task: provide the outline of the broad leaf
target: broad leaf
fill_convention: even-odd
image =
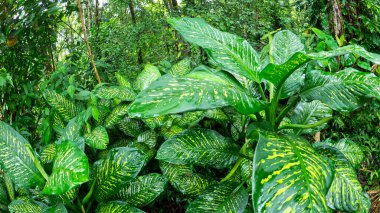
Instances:
[[[156,159],[176,164],[193,164],[218,168],[225,168],[235,163],[239,156],[239,150],[237,146],[233,144],[233,142],[224,137],[217,132],[212,130],[205,129],[189,130],[184,131],[164,142],[160,147],[157,153]]]
[[[255,212],[331,212],[326,203],[325,196],[333,179],[333,166],[331,161],[320,155],[311,147],[309,143],[300,137],[292,136],[280,136],[270,133],[261,134],[255,152],[253,167],[253,201]]]
[[[222,72],[213,73],[205,68],[200,68],[183,77],[174,77],[167,75],[152,83],[150,87],[139,94],[137,98],[131,105],[129,109],[129,115],[133,117],[153,117],[166,114],[184,112],[186,111],[212,109],[227,106],[232,106],[238,111],[243,114],[250,114],[264,110],[265,104],[259,100],[254,98],[237,83],[236,80]]]
[[[48,144],[48,145],[44,147],[43,151],[41,153],[40,158],[42,163],[44,163],[44,164],[53,162],[56,151],[56,144],[54,143],[50,144]]]
[[[358,55],[366,59],[375,63],[380,64],[380,55],[368,52],[362,47],[355,45],[348,45],[350,46],[341,47],[331,51],[322,52],[306,54],[306,53],[302,51],[296,52],[285,62],[281,64],[275,64],[271,63],[266,66],[260,73],[261,79],[265,79],[271,82],[276,86],[282,83],[296,70],[303,65],[312,60],[319,59],[323,59],[332,57],[342,55],[349,53],[353,53]]]
[[[138,135],[137,142],[145,143],[146,144],[153,150],[156,145],[157,141],[157,136],[156,132],[152,130],[147,130],[149,131],[142,132],[142,133]]]
[[[122,86],[111,86],[103,85],[97,88],[93,91],[96,96],[102,99],[107,99],[105,100],[114,99],[118,99],[124,101],[131,101],[135,99],[136,95],[136,93],[130,88]]]
[[[172,122],[181,127],[186,127],[188,128],[195,125],[201,120],[202,120],[204,116],[204,112],[202,111],[194,111],[190,112],[187,112],[183,113],[180,117],[177,118]]]
[[[59,112],[59,113],[65,121],[68,121],[74,117],[80,112],[84,109],[79,105],[67,99],[63,96],[52,90],[45,90],[43,95],[48,104]]]
[[[278,65],[281,64],[285,63],[294,53],[304,51],[304,46],[299,38],[295,34],[288,30],[284,30],[275,34],[272,41],[272,45],[270,47],[270,51],[272,55],[274,60],[274,64]]]
[[[332,117],[332,112],[331,108],[328,107],[319,101],[315,100],[316,101],[308,102],[302,102],[298,103],[290,117],[291,121],[292,124],[296,124],[307,125],[313,124],[319,121],[324,118]],[[300,130],[300,133],[306,133],[311,134],[319,131],[323,129],[326,125],[327,124],[323,124],[317,127],[308,129]]]
[[[125,201],[132,206],[141,207],[145,206],[150,203],[154,201],[165,189],[168,181],[164,176],[160,174],[153,173],[147,175],[138,177],[137,179],[121,189],[114,197],[115,199]]]
[[[84,136],[86,144],[93,148],[100,149],[106,149],[109,142],[109,137],[106,129],[102,126],[98,126],[89,133]]]
[[[62,203],[57,204],[55,205],[44,209],[43,213],[68,213],[67,209],[65,207]]]
[[[334,179],[326,196],[327,203],[329,207],[333,209],[338,211],[353,212],[361,212],[365,213],[368,212],[371,204],[369,196],[364,192],[359,181],[358,181],[356,173],[349,160],[345,157],[344,153],[339,150],[334,144],[327,142],[314,143],[314,147],[322,154],[331,159],[335,161],[335,174]],[[349,156],[353,157],[351,153]],[[358,148],[360,151],[360,147],[355,147]],[[342,149],[345,151],[348,149]]]
[[[119,122],[127,115],[129,104],[122,103],[113,108],[113,109],[110,113],[106,118],[104,124],[106,128],[110,128],[112,127]]]
[[[76,143],[76,144],[80,144],[80,137],[81,139],[84,124],[86,123],[91,116],[91,110],[90,108],[80,113],[75,117],[69,121],[69,122],[63,131],[61,136],[59,140],[59,142],[66,140],[72,141]]]
[[[120,188],[124,186],[138,175],[145,162],[145,155],[138,150],[133,148],[128,148],[124,147],[122,148],[115,148],[110,151],[107,155],[105,159],[100,160],[95,163],[96,179],[95,197],[99,202],[104,201],[108,198],[117,193]]]
[[[130,82],[121,74],[117,72],[116,74],[115,72],[115,76],[117,81],[119,85],[124,87],[131,88],[132,88],[132,86]]]
[[[9,125],[1,121],[0,122],[0,163],[3,169],[12,180],[15,184],[21,187],[33,187],[37,185],[41,185],[44,181],[42,176],[36,167],[33,158],[29,155],[27,146],[30,146],[29,142]]]
[[[294,95],[299,92],[304,85],[305,81],[305,76],[303,67],[301,67],[291,74],[285,81],[280,92],[280,99],[285,99],[290,97]]]
[[[68,141],[64,141],[57,146],[56,154],[53,166],[53,170],[43,190],[43,194],[62,194],[75,187],[89,180],[89,165],[87,157],[85,153],[81,150],[72,142]]]
[[[149,85],[160,77],[161,77],[161,75],[158,68],[156,66],[149,64],[145,65],[145,66],[143,71],[139,73],[135,82],[135,89],[141,91],[147,88],[148,88]]]
[[[43,210],[47,207],[45,203],[35,201],[29,198],[23,197],[19,197],[18,199],[14,200],[10,203],[8,207],[10,212],[13,213],[43,213]]]
[[[185,39],[190,42],[205,48],[209,56],[210,60],[222,67],[224,69],[232,73],[240,75],[252,80],[259,82],[258,69],[258,57],[257,53],[246,40],[234,35],[217,30],[206,23],[203,19],[195,18],[174,18],[167,20],[176,30],[180,32]]]
[[[128,118],[129,117],[124,117],[117,125],[117,126],[122,132],[128,136],[135,137],[137,137],[143,130],[143,124],[140,120],[136,119]]]
[[[205,189],[206,190],[194,200],[190,204],[187,208],[186,212],[191,213],[202,213],[206,212],[225,213],[232,213],[230,212],[238,213],[242,213],[246,207],[248,202],[248,194],[245,189],[245,188],[236,183],[228,182],[224,182],[222,183],[213,185]]]
[[[96,211],[96,213],[143,213],[145,212],[141,210],[129,205],[128,203],[120,201],[109,201],[111,202],[104,203],[100,203],[97,208]]]
[[[186,58],[188,59],[184,59],[173,65],[170,71],[170,73],[174,76],[183,76],[187,74],[191,71],[190,59]]]
[[[354,69],[346,69],[335,73],[331,73],[315,70],[307,72],[305,86],[301,93],[301,98],[308,100],[319,100],[335,110],[342,111],[351,111],[356,109],[362,105],[362,97],[374,97],[380,100],[380,78],[371,73],[360,72]]]
[[[210,178],[204,176],[196,173],[191,169],[191,166],[187,165],[177,165],[164,162],[160,161],[160,168],[162,172],[168,179],[170,183],[174,188],[182,193],[191,197],[194,197],[198,195],[207,187],[215,183],[215,181]]]

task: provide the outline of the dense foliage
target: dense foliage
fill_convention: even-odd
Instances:
[[[259,0],[254,4],[250,1],[214,1],[184,0],[140,1],[98,0],[70,1],[65,0],[15,1],[4,0],[0,5],[0,212],[9,212],[288,212],[378,212],[379,183],[380,99],[380,59],[378,43],[379,27],[376,21],[380,5],[371,1],[315,0],[275,1]],[[78,8],[83,8],[84,18],[78,14]]]

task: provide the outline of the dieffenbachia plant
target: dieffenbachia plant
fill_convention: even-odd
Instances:
[[[149,119],[158,118],[171,114],[216,109],[220,109],[227,114],[231,107],[239,113],[239,122],[232,122],[233,128],[244,136],[235,142],[214,130],[204,129],[188,129],[166,140],[156,154],[163,172],[170,180],[176,176],[176,171],[187,171],[188,176],[182,176],[188,185],[198,185],[197,191],[187,191],[180,181],[170,183],[180,190],[195,197],[187,208],[187,212],[242,212],[250,205],[248,192],[252,192],[252,205],[255,212],[329,212],[336,211],[359,212],[368,212],[370,204],[368,196],[363,190],[356,176],[356,169],[363,159],[360,149],[353,141],[324,141],[312,144],[302,136],[320,131],[332,118],[332,111],[349,112],[358,108],[369,98],[380,98],[380,79],[373,74],[349,68],[333,73],[314,68],[309,62],[349,54],[380,64],[380,55],[368,52],[360,46],[352,45],[336,48],[331,51],[308,53],[298,37],[290,31],[280,31],[270,38],[268,55],[263,59],[247,41],[237,36],[220,31],[208,25],[204,20],[195,18],[175,18],[168,21],[187,41],[203,48],[207,54],[211,64],[219,69],[214,69],[203,66],[198,67],[188,74],[178,75],[167,74],[161,77],[139,93],[136,99],[129,107],[128,112],[130,117]],[[206,178],[191,171],[192,166],[231,170],[224,179],[217,181],[210,181]]]

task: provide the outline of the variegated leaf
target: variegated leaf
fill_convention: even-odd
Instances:
[[[150,128],[153,129],[163,126],[166,123],[169,118],[169,116],[167,115],[162,115],[164,116],[159,116],[151,118],[146,118],[141,120]]]
[[[180,32],[185,39],[190,42],[205,48],[211,60],[229,72],[243,76],[255,81],[259,83],[258,70],[258,56],[256,52],[247,41],[237,36],[217,30],[206,23],[203,19],[195,18],[172,18],[167,21],[179,32]]]
[[[173,76],[183,76],[187,74],[191,71],[190,59],[187,58],[180,61],[172,66],[170,72]]]
[[[307,54],[302,51],[295,52],[287,61],[281,64],[277,64],[269,63],[260,73],[260,78],[265,79],[271,82],[277,86],[284,82],[293,72],[303,65],[312,60],[324,59],[346,54],[349,53],[353,53],[358,55],[366,59],[375,63],[380,64],[380,55],[368,52],[362,47],[357,45],[349,45],[347,46],[341,47],[334,50],[323,52],[313,53]],[[289,43],[292,41],[288,41]]]
[[[65,141],[57,145],[57,149],[52,172],[47,181],[45,187],[42,192],[45,194],[55,195],[59,195],[64,193],[73,188],[78,186],[83,183],[89,181],[89,165],[87,157],[85,153],[80,149],[73,142]]]
[[[158,68],[156,66],[149,64],[145,65],[145,66],[143,71],[139,73],[135,82],[135,89],[141,91],[147,88],[148,88],[149,85],[160,77],[161,77],[161,75]]]
[[[124,117],[117,125],[117,126],[122,132],[128,136],[135,137],[137,137],[142,131],[143,133],[143,124],[140,120],[136,119],[128,118],[129,117]]]
[[[243,213],[247,205],[248,201],[248,194],[244,188],[237,183],[229,182],[218,183],[207,188],[193,201],[190,204],[187,208],[186,212],[191,213],[202,213],[206,212],[221,213]]]
[[[326,203],[325,196],[332,181],[334,176],[334,170],[332,162],[323,156],[318,154],[310,145],[307,141],[300,137],[288,135],[280,136],[270,133],[261,133],[259,139],[255,152],[253,164],[253,201],[255,212],[331,212]]]
[[[68,121],[74,117],[80,112],[83,110],[83,107],[67,99],[63,96],[52,90],[45,90],[43,95],[48,104],[59,112],[59,113],[65,121]]]
[[[81,138],[84,124],[86,123],[91,116],[91,110],[90,108],[80,113],[75,117],[69,121],[69,122],[63,131],[58,143],[62,141],[68,140],[73,142],[77,144],[81,144]]]
[[[109,137],[106,129],[102,126],[98,126],[89,133],[84,136],[86,144],[93,148],[100,149],[106,149],[109,142]]]
[[[54,143],[50,144],[48,144],[48,145],[44,147],[43,151],[41,153],[40,158],[43,164],[45,164],[53,162],[56,151],[56,144]]]
[[[327,106],[319,101],[315,100],[311,102],[302,102],[298,103],[290,117],[291,121],[292,124],[296,124],[307,125],[313,124],[321,120],[322,119],[332,117],[332,109]],[[326,124],[321,124],[320,126],[313,128],[301,130],[300,129],[299,133],[304,133],[311,134],[319,131],[326,127]]]
[[[176,125],[183,127],[187,127],[187,128],[195,125],[201,120],[202,120],[204,116],[204,112],[202,111],[195,111],[191,112],[187,112],[183,113],[183,115],[177,118],[173,121]]]
[[[145,212],[141,210],[129,205],[128,203],[121,201],[109,201],[111,202],[104,203],[100,203],[97,208],[96,211],[96,213],[143,213]]]
[[[138,150],[142,153],[143,153],[145,157],[144,164],[143,166],[147,166],[146,165],[153,157],[155,153],[155,150],[150,148],[147,144],[136,141],[130,143],[125,147],[128,147],[133,148]]]
[[[134,148],[121,147],[112,149],[107,155],[105,159],[101,159],[95,163],[96,185],[94,195],[95,193],[95,197],[99,202],[104,201],[110,197],[118,192],[118,190],[136,177],[145,163],[146,156],[138,150]]]
[[[225,72],[213,72],[204,67],[203,66],[183,77],[174,77],[166,75],[151,84],[149,88],[140,93],[135,101],[131,105],[129,109],[129,115],[132,117],[153,117],[168,114],[197,110],[204,110],[227,106],[232,106],[238,111],[243,114],[250,114],[261,111],[265,108],[265,104],[261,101],[251,96],[238,82]]]
[[[8,195],[5,185],[3,183],[2,178],[1,180],[1,175],[0,177],[0,204],[7,205],[9,204],[8,196],[7,193]]]
[[[169,127],[165,127],[161,129],[161,133],[165,140],[167,140],[171,138],[176,135],[185,130],[186,129],[177,125],[173,125]]]
[[[33,159],[28,153],[27,146],[30,146],[29,142],[9,125],[1,121],[0,122],[0,163],[2,167],[5,172],[12,180],[15,184],[21,187],[32,187],[43,184],[44,180],[42,176],[35,165],[34,160],[38,160],[37,158]]]
[[[335,110],[342,111],[351,111],[356,109],[362,105],[362,98],[367,97],[374,97],[380,100],[380,78],[371,73],[361,72],[351,68],[334,73],[331,73],[315,70],[307,72],[305,86],[301,92],[301,98],[308,100],[319,100]]]
[[[205,117],[213,119],[220,121],[224,121],[228,120],[228,116],[220,109],[209,109],[211,110],[207,110],[204,115],[205,115]]]
[[[369,212],[371,202],[369,197],[362,188],[356,173],[349,160],[345,156],[345,154],[338,149],[334,144],[327,142],[314,143],[314,147],[322,154],[331,159],[335,162],[335,174],[334,179],[332,183],[326,196],[327,203],[329,207],[333,209],[338,211],[351,212],[360,212],[365,213]],[[357,145],[356,148],[360,149]]]
[[[224,137],[214,130],[202,129],[193,130],[189,129],[182,132],[171,138],[163,143],[157,153],[156,159],[176,164],[193,164],[218,168],[225,168],[230,166],[238,159],[239,153],[239,148],[230,140]]]
[[[124,201],[131,205],[131,206],[142,207],[152,202],[165,190],[168,180],[162,174],[152,173],[147,175],[138,177],[137,179],[121,189],[114,197],[115,199]]]
[[[146,144],[152,149],[154,149],[156,145],[157,141],[157,136],[156,132],[152,130],[148,130],[138,135],[137,142],[145,143]]]
[[[160,168],[163,173],[168,179],[170,183],[175,189],[179,191],[183,194],[192,197],[199,195],[205,188],[213,184],[217,182],[210,178],[204,176],[200,174],[196,173],[192,170],[191,166],[187,165],[177,165],[164,162],[160,161]]]
[[[124,87],[131,88],[132,88],[132,86],[130,82],[129,82],[127,78],[118,72],[114,74],[116,75],[115,76],[117,81],[119,85]]]
[[[70,203],[75,199],[77,198],[79,190],[79,187],[74,187],[76,188],[73,188],[60,195],[58,195],[58,197],[62,202],[66,203]]]
[[[114,99],[118,99],[122,101],[131,101],[135,99],[136,95],[136,93],[130,88],[122,86],[113,86],[103,85],[97,88],[93,91],[96,96],[102,99],[107,99],[105,100]]]
[[[35,201],[29,198],[24,197],[20,197],[11,202],[8,207],[10,212],[13,213],[43,213],[43,210],[47,207],[45,203]]]
[[[110,128],[114,126],[114,125],[118,123],[127,115],[129,104],[122,103],[118,105],[117,105],[106,118],[104,124],[106,128]]]
[[[304,46],[301,41],[300,38],[290,31],[288,30],[284,30],[275,34],[272,41],[272,45],[270,47],[270,52],[274,60],[274,64],[276,64],[276,65],[285,63],[294,53],[304,51]]]

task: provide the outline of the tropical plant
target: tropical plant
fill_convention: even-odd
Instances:
[[[163,173],[174,187],[186,194],[195,198],[187,208],[187,212],[242,212],[251,208],[248,192],[252,192],[252,205],[255,212],[322,212],[343,211],[368,212],[370,204],[368,196],[361,187],[356,175],[356,170],[364,157],[358,145],[349,140],[329,141],[311,143],[303,137],[319,131],[333,118],[333,111],[350,112],[360,107],[371,98],[380,99],[380,79],[372,73],[359,71],[353,68],[346,68],[337,72],[326,72],[318,64],[313,62],[348,54],[379,64],[380,55],[368,52],[363,48],[357,45],[337,47],[332,50],[308,53],[298,37],[290,31],[280,31],[273,36],[269,34],[269,47],[258,54],[247,41],[237,36],[220,31],[208,25],[204,20],[195,18],[173,18],[168,21],[188,41],[203,48],[214,68],[199,66],[187,74],[179,76],[168,74],[161,77],[139,93],[136,99],[129,107],[128,111],[130,118],[157,119],[173,114],[215,110],[223,112],[231,124],[230,134],[220,131],[194,128],[188,129],[166,140],[160,147],[156,155]],[[221,172],[230,171],[223,179],[208,181],[199,174],[194,173],[191,168],[215,169]],[[190,178],[182,180],[174,181],[177,172],[186,172]],[[196,191],[187,189],[186,185],[199,187]]]

